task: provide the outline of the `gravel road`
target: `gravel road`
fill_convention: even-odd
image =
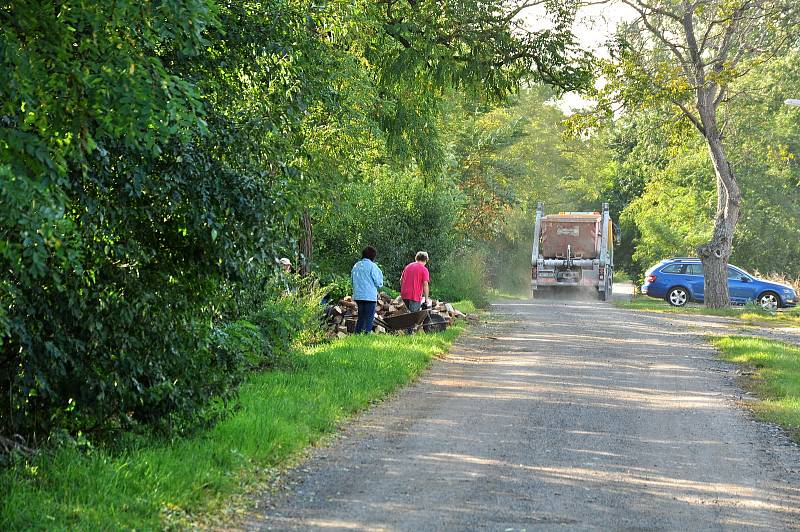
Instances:
[[[308,461],[288,473],[288,489],[265,497],[243,528],[255,530],[705,530],[782,530],[800,527],[800,451],[778,428],[752,420],[740,403],[749,399],[735,384],[733,367],[717,361],[702,337],[716,321],[705,324],[701,316],[681,319],[614,308],[606,302],[538,301],[507,301],[494,305],[490,317],[459,340],[450,357],[436,361],[418,382],[346,426],[331,445],[316,450]]]

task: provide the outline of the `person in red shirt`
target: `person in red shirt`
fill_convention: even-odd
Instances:
[[[427,252],[421,251],[416,254],[415,261],[407,265],[402,272],[400,282],[400,295],[409,311],[415,312],[421,309],[424,294],[425,301],[429,300],[429,286],[430,276],[426,264],[429,259]]]

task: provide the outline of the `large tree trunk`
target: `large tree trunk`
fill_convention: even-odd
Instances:
[[[730,302],[728,287],[727,270],[728,261],[732,251],[733,236],[740,213],[741,192],[734,176],[722,145],[721,136],[716,123],[715,111],[712,106],[699,105],[699,108],[710,155],[716,176],[717,206],[714,228],[711,240],[697,249],[698,254],[703,264],[704,276],[705,305],[710,308],[721,308],[729,306]]]

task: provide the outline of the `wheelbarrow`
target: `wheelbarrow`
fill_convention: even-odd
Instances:
[[[447,326],[446,320],[441,316],[437,314],[431,314],[429,310],[425,309],[414,312],[375,319],[375,323],[382,326],[392,332],[398,332],[410,329],[416,332],[421,326],[426,333],[443,331]]]

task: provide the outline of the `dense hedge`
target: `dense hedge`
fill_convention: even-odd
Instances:
[[[329,211],[322,215],[316,229],[316,240],[323,270],[348,273],[355,261],[360,258],[363,247],[373,245],[378,251],[377,262],[381,265],[387,285],[398,288],[400,274],[405,265],[414,260],[417,251],[424,250],[430,254],[429,268],[434,275],[444,272],[444,263],[463,242],[463,235],[455,229],[462,198],[457,190],[429,186],[413,175],[392,172],[387,169],[377,169],[373,175],[349,189],[337,205],[332,205]]]
[[[0,82],[0,267],[4,273],[0,285],[1,390],[7,403],[0,411],[0,425],[12,433],[43,436],[53,427],[89,431],[133,423],[162,424],[199,414],[206,403],[231,393],[246,367],[247,350],[229,348],[221,339],[219,324],[240,318],[230,286],[247,284],[256,265],[269,270],[282,244],[287,243],[286,219],[299,211],[302,188],[290,179],[293,169],[280,159],[286,141],[274,140],[276,130],[293,127],[292,110],[300,106],[288,89],[271,98],[277,110],[264,112],[262,98],[285,82],[298,94],[311,88],[267,72],[285,67],[286,58],[264,55],[278,45],[263,32],[263,18],[235,9],[221,9],[206,0],[160,4],[67,2],[41,11],[11,6],[13,25],[4,23],[0,37],[0,55],[6,74]],[[259,79],[244,87],[235,74],[244,69]],[[290,14],[282,31],[292,31]],[[251,120],[256,107],[261,111],[259,121]]]

